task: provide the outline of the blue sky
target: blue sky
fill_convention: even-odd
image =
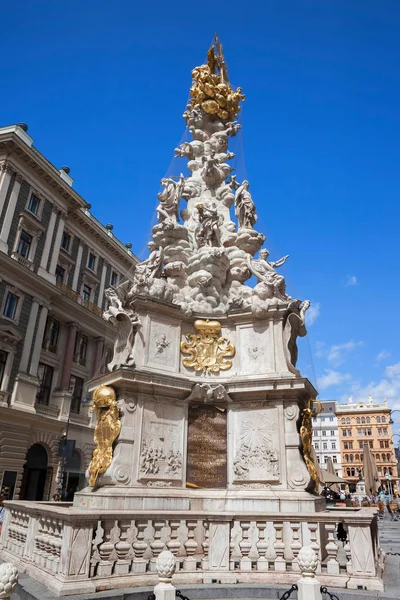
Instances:
[[[259,215],[257,227],[265,233],[272,260],[288,253],[290,258],[283,270],[290,295],[311,299],[313,305],[308,340],[301,343],[301,367],[315,384],[315,371],[321,399],[364,398],[370,393],[379,401],[386,395],[393,406],[398,401],[400,389],[399,327],[396,306],[400,290],[398,262],[400,98],[400,4],[395,1],[304,0],[215,3],[164,2],[136,3],[127,1],[33,2],[25,0],[2,7],[1,125],[26,121],[37,148],[57,166],[69,164],[77,191],[92,205],[94,214],[103,222],[112,222],[120,239],[132,242],[134,251],[144,259],[161,177],[181,168],[172,162],[173,151],[185,132],[182,115],[188,95],[191,69],[202,62],[215,29],[219,31],[233,83],[242,86],[247,97],[242,115],[243,133],[235,142],[238,178],[248,177]]]

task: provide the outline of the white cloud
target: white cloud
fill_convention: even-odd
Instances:
[[[376,402],[383,402],[386,397],[391,409],[400,409],[400,362],[391,365],[387,366],[384,370],[382,378],[378,381],[372,381],[366,385],[362,385],[358,382],[352,382],[351,389],[354,397],[357,401],[366,400],[370,393]]]
[[[391,353],[385,350],[383,350],[377,355],[376,359],[377,361],[381,361],[391,357]]]
[[[316,322],[319,317],[320,313],[320,303],[316,302],[317,303],[312,303],[306,313],[306,325],[311,326]]]
[[[358,285],[358,281],[356,276],[354,275],[347,275],[344,285],[345,287],[349,287]]]
[[[329,363],[336,367],[344,362],[349,353],[362,346],[364,342],[351,340],[345,343],[336,345],[332,345],[327,354],[327,359]]]
[[[317,384],[318,390],[325,390],[331,387],[339,385],[344,382],[351,380],[351,375],[347,373],[340,373],[340,372],[328,369],[325,369],[325,373],[322,377],[318,378]]]

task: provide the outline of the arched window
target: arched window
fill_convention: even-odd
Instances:
[[[382,423],[386,423],[386,417],[384,416],[382,416],[381,421]]]
[[[379,461],[379,463],[381,459],[380,458],[380,454],[376,454],[376,461]]]
[[[364,424],[365,424],[366,420],[365,421],[365,417],[362,417],[361,419],[361,423]]]
[[[354,477],[355,475],[355,470],[353,467],[351,470],[351,476]]]
[[[370,424],[371,420],[370,417],[366,417],[366,423],[369,424]]]
[[[349,476],[350,478],[351,474],[350,468],[347,468],[347,476]]]
[[[349,416],[346,420],[346,424],[350,425],[351,422]]]
[[[345,461],[348,462],[349,462],[349,456],[347,453],[345,456]]]
[[[350,454],[350,462],[353,462],[354,460],[354,455],[352,454]]]
[[[383,452],[382,457],[382,462],[385,462],[386,460],[386,456]]]
[[[393,475],[393,472],[391,466],[389,469],[389,474],[392,475]]]
[[[387,469],[385,466],[383,470],[384,475],[388,474],[387,473]]]
[[[381,423],[381,419],[380,416],[377,416],[376,418],[376,422],[379,423]]]
[[[344,418],[341,419],[341,424],[344,424],[342,425],[346,424],[346,419]]]
[[[389,454],[387,454],[387,462],[391,462],[391,455]]]
[[[356,421],[358,425],[359,423],[360,425],[361,420],[360,417],[357,417]]]
[[[363,456],[364,455],[360,454],[360,459],[361,463],[363,460]]]

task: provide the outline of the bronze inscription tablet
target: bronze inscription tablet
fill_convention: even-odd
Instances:
[[[227,484],[227,414],[213,406],[205,405],[194,407],[189,406],[188,425],[187,470],[187,482],[203,488],[225,488]]]

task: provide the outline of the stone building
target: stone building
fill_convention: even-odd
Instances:
[[[326,469],[329,457],[331,457],[335,468],[336,474],[341,477],[342,475],[340,444],[337,418],[335,413],[336,409],[336,401],[321,401],[322,411],[313,420],[313,444],[318,461],[322,469]]]
[[[391,411],[386,401],[382,403],[375,403],[370,395],[368,401],[355,403],[351,396],[346,404],[337,404],[336,414],[339,428],[340,448],[342,460],[343,478],[348,480],[350,491],[355,491],[355,487],[359,478],[358,471],[362,467],[363,447],[368,444],[375,459],[383,488],[390,490],[398,487],[398,471],[392,438]]]
[[[112,233],[112,225],[102,226],[89,211],[90,206],[72,187],[73,181],[66,166],[58,170],[35,147],[25,124],[0,128],[0,464],[0,482],[8,491],[8,497],[42,500],[49,497],[56,490],[60,439],[68,426],[68,440],[76,440],[74,455],[65,464],[68,489],[79,487],[92,454],[93,438],[87,402],[87,381],[102,372],[115,340],[114,327],[101,318],[105,303],[104,290],[129,274],[137,260],[130,249],[130,244],[123,245]]]

